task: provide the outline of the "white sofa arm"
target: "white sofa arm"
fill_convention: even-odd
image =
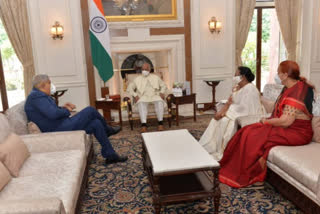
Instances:
[[[260,121],[262,117],[263,118],[267,118],[271,116],[271,114],[260,114],[258,115],[251,115],[243,116],[239,117],[236,119],[239,126],[240,125],[242,127],[256,123]]]
[[[23,135],[21,136],[23,141],[26,145],[31,153],[37,153],[50,152],[70,150],[78,150],[85,151],[85,144],[86,136],[84,131],[68,131],[64,132],[54,132],[37,134]]]
[[[62,202],[59,198],[45,198],[43,199],[36,199],[14,200],[4,200],[0,201],[0,213],[3,214],[66,214],[65,209]]]

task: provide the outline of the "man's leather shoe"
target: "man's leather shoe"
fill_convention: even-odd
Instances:
[[[112,127],[113,131],[112,132],[107,134],[108,138],[109,137],[118,133],[121,131],[121,127],[119,126],[115,126],[117,127]]]
[[[162,125],[158,125],[158,131],[164,131],[164,126]]]
[[[147,126],[142,126],[140,132],[141,133],[147,132]]]
[[[105,163],[108,164],[110,164],[120,162],[124,162],[128,160],[128,157],[126,156],[121,156],[117,154],[113,155],[107,158],[106,159]]]

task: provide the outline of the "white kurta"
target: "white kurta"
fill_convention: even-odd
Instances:
[[[138,104],[140,102],[149,102],[160,101],[163,99],[160,97],[160,93],[165,93],[167,89],[166,85],[165,84],[157,75],[153,74],[148,74],[150,75],[146,76],[141,75],[135,78],[129,85],[127,89],[127,90],[130,94],[130,95],[134,97],[139,96]]]
[[[227,144],[237,130],[236,118],[242,116],[260,114],[264,114],[265,110],[261,102],[260,98],[260,94],[255,85],[249,83],[239,90],[232,93],[232,101],[233,101],[228,110],[223,118],[219,120],[212,119],[209,125],[204,133],[201,138],[199,142],[216,160],[220,160],[227,145]]]

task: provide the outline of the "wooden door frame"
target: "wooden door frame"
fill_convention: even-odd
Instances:
[[[150,28],[150,36],[157,35],[165,35],[180,34],[184,34],[185,38],[185,67],[186,81],[190,81],[191,89],[192,91],[192,66],[191,31],[191,0],[184,0],[184,27],[168,28]],[[95,106],[96,95],[95,86],[94,69],[91,56],[91,51],[89,33],[89,23],[88,0],[80,0],[81,6],[83,33],[85,53],[86,64],[87,68],[88,90],[89,94],[89,101],[91,106]]]

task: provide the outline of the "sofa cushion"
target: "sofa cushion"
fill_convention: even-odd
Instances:
[[[28,134],[27,123],[28,122],[26,114],[24,109],[25,101],[23,101],[19,103],[8,109],[5,113],[9,121],[9,123],[11,127],[16,134],[21,135]]]
[[[10,172],[12,176],[16,177],[19,175],[19,171],[25,161],[30,155],[29,151],[27,147],[19,136],[13,133],[6,138],[2,144],[0,144],[0,161],[4,163],[4,164]]]
[[[5,115],[1,113],[0,114],[0,145],[2,141],[3,143],[3,140],[7,138],[7,137],[12,131],[11,126],[10,128],[9,122]]]
[[[52,174],[56,173],[58,174],[62,173],[66,171],[72,170],[76,162],[81,163],[83,158],[81,153],[79,151],[81,150],[69,150],[67,151],[50,152],[44,153],[32,153],[21,169],[20,172],[19,177],[31,176],[32,175]]]
[[[32,122],[28,122],[27,126],[29,134],[37,134],[42,133],[40,129],[35,123],[31,121]]]
[[[59,155],[58,152],[54,154],[47,153],[43,153],[43,156],[38,156],[27,161],[20,173],[26,175],[17,178],[13,178],[3,191],[0,192],[0,201],[5,200],[22,200],[27,198],[32,199],[39,199],[43,198],[56,197],[62,200],[67,213],[74,213],[77,199],[79,194],[86,161],[84,152],[77,150],[70,150],[63,155]],[[41,172],[45,172],[43,174],[36,172],[38,168]],[[36,174],[32,175],[26,171],[29,171]],[[46,169],[44,168],[51,167],[51,169]]]
[[[319,143],[320,143],[320,116],[314,116],[312,120],[312,128],[314,133],[313,134],[313,141]]]
[[[0,191],[4,188],[11,179],[12,178],[8,170],[0,160]]]
[[[263,96],[261,98],[261,102],[263,105],[267,113],[272,113],[273,109],[274,109],[275,101],[269,99]]]
[[[320,149],[320,144],[316,143],[311,143],[306,145],[300,146],[277,146],[271,149],[267,160],[276,165],[284,171],[309,189],[316,194],[317,191],[317,185],[318,179],[320,172],[320,168],[318,163],[320,162],[320,157],[319,153]]]

